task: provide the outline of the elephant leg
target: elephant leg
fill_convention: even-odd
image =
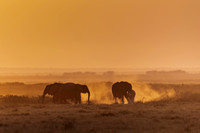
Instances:
[[[130,104],[130,100],[127,94],[126,93],[125,97],[128,102],[128,104]]]
[[[118,98],[114,97],[116,105],[117,103],[118,105],[117,99]]]
[[[64,104],[68,103],[67,102],[67,97],[65,97],[62,99]]]
[[[58,97],[59,96],[55,95],[53,97],[53,103],[57,103],[58,101]]]
[[[58,93],[54,95],[54,103],[60,104],[62,102],[62,98],[64,98]]]
[[[75,97],[74,95],[73,100],[76,105],[78,102],[78,100],[76,96]]]
[[[76,104],[81,104],[81,99],[80,98],[76,98]]]
[[[66,98],[63,98],[61,101],[62,104],[65,104],[66,102]]]
[[[53,96],[53,101],[51,102],[55,103],[55,96]]]
[[[57,103],[61,104],[62,102],[62,97],[58,97],[57,102]]]
[[[81,103],[81,94],[78,95],[78,101],[80,105]]]
[[[74,98],[72,99],[73,103],[77,104],[76,100],[77,102],[77,100],[78,99]]]
[[[124,97],[122,95],[121,102],[123,105],[124,103]]]
[[[78,98],[76,97],[74,99],[76,105],[78,102]]]
[[[81,94],[76,94],[74,98],[75,100],[75,104],[81,104]]]
[[[67,104],[67,99],[64,100],[65,104]]]

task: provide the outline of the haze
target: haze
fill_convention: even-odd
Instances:
[[[0,0],[0,67],[57,67],[61,68],[102,67],[106,68],[117,67],[129,68],[170,67],[200,67],[200,59],[200,37],[200,1],[198,0],[137,0],[81,0],[61,0],[57,1],[53,0],[34,0],[30,1],[24,0]]]

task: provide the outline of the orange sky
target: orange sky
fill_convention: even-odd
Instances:
[[[137,68],[170,67],[200,67],[200,0],[0,0],[0,67],[65,67],[69,68],[74,67],[126,67]]]

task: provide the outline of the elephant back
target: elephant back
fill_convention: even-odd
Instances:
[[[66,83],[61,86],[63,87],[60,87],[58,95],[58,97],[67,98],[73,98],[77,93],[76,84],[72,83]]]

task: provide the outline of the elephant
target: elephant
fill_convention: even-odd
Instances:
[[[66,100],[69,99],[72,101],[76,102],[74,103],[80,103],[81,105],[81,93],[88,93],[88,104],[89,102],[90,96],[90,92],[87,86],[86,85],[82,85],[73,83],[55,83],[53,84],[47,85],[43,93],[42,100],[43,104],[44,103],[45,95],[48,94],[53,96],[53,102],[56,103],[66,103]]]
[[[89,102],[90,98],[90,92],[87,86],[87,85],[76,84],[72,83],[66,83],[61,86],[63,87],[60,87],[59,91],[58,89],[59,92],[55,94],[55,100],[58,101],[62,102],[66,102],[66,99],[70,99],[74,101],[76,105],[77,103],[81,104],[81,93],[88,93],[88,104],[90,101]]]
[[[112,93],[115,100],[115,103],[117,103],[117,98],[121,99],[121,103],[124,104],[124,97],[126,98],[129,104],[133,104],[134,103],[134,99],[136,94],[134,90],[132,90],[132,85],[130,83],[123,81],[119,82],[117,82],[112,85]]]

